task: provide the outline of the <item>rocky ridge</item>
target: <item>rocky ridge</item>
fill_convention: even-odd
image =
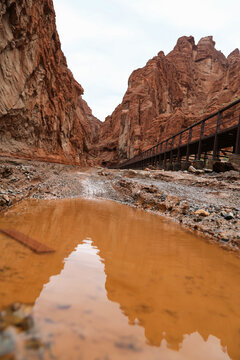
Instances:
[[[52,0],[23,0],[19,1],[13,0],[3,0],[0,4],[0,128],[0,154],[31,159],[78,164],[85,164],[89,158],[89,149],[100,123],[93,115],[88,106],[82,98],[83,88],[76,82],[67,66],[66,60],[62,50],[55,22],[55,14]]]
[[[167,56],[161,51],[142,68],[135,70],[129,78],[128,87],[122,102],[105,121],[99,132],[99,143],[97,147],[100,158],[107,164],[130,158],[139,152],[152,146],[206,116],[228,104],[240,97],[240,54],[237,48],[226,58],[221,51],[216,50],[214,41],[211,36],[202,38],[196,45],[193,36],[179,38],[173,50]]]

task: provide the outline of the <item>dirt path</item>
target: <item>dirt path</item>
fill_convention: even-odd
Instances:
[[[196,175],[185,172],[171,172],[156,170],[141,171],[125,170],[112,170],[97,168],[87,168],[81,169],[76,167],[57,164],[8,159],[2,157],[0,167],[0,207],[2,211],[16,203],[29,197],[40,199],[49,199],[83,197],[88,198],[104,198],[143,208],[149,211],[153,211],[168,217],[182,224],[189,229],[196,231],[217,242],[222,246],[230,250],[240,250],[240,173],[233,171],[220,174],[213,173]]]

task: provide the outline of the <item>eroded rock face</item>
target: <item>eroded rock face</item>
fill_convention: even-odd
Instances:
[[[55,23],[55,14],[52,0],[2,0],[0,4],[0,154],[69,163],[85,164],[88,157],[88,150],[100,124],[82,98],[83,88],[76,82],[67,66],[61,47]]]
[[[128,88],[122,102],[106,120],[99,132],[99,156],[106,163],[116,162],[133,157],[137,153],[150,147],[179,131],[240,97],[240,54],[238,48],[226,58],[220,51],[215,50],[215,44],[211,36],[202,38],[196,46],[193,36],[179,38],[173,50],[166,57],[163,52],[147,62],[146,66],[133,72],[129,79]]]

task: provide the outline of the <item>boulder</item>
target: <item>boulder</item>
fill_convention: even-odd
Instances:
[[[195,211],[195,215],[199,216],[206,217],[210,216],[210,213],[207,211],[203,209],[197,209],[199,210]]]
[[[230,162],[225,162],[217,161],[213,163],[213,171],[218,173],[223,172],[232,171],[230,170],[235,170],[233,166]]]

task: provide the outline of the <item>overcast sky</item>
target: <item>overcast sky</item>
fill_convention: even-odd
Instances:
[[[102,120],[108,115],[112,113],[116,106],[120,103],[127,88],[127,81],[132,71],[145,65],[148,60],[154,56],[162,49],[166,54],[173,49],[179,37],[185,35],[194,35],[196,43],[203,36],[213,35],[217,49],[222,51],[227,56],[231,51],[240,46],[240,0],[203,0],[199,1],[187,0],[67,0],[54,0],[57,19],[57,26],[61,41],[63,50],[67,58],[68,65],[77,81],[82,85],[85,91],[84,98],[92,109],[95,116]]]

